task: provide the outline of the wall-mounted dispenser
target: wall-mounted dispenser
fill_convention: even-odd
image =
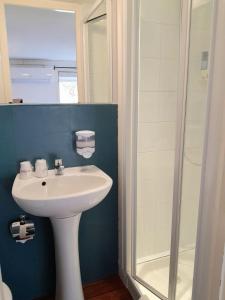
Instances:
[[[21,215],[23,216],[20,216],[19,220],[15,221],[16,222],[11,223],[10,227],[10,231],[13,238],[14,240],[15,238],[16,242],[24,243],[34,238],[35,232],[35,227],[34,222],[28,219],[27,218],[25,215]]]
[[[91,157],[95,151],[95,133],[94,131],[84,130],[83,131],[79,131],[75,133],[76,135],[76,147],[77,153],[87,159]]]

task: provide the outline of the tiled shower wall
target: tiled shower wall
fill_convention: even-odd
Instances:
[[[141,259],[169,251],[170,246],[172,209],[173,182],[176,116],[179,49],[179,0],[164,1],[160,0],[141,0],[140,69],[138,152],[138,179],[137,240],[137,258]],[[196,236],[197,218],[199,198],[204,122],[207,87],[207,79],[203,78],[201,70],[201,52],[209,50],[209,19],[210,7],[206,4],[200,6],[196,5],[197,1],[192,1],[195,7],[192,17],[192,30],[190,54],[190,70],[187,109],[187,117],[185,139],[185,147],[183,185],[181,225],[181,248],[189,247],[194,245]]]
[[[158,0],[141,0],[141,4],[140,69],[139,113],[138,150],[138,231],[137,236],[138,242],[137,257],[140,258],[146,257],[169,250],[171,225],[174,159],[177,93],[179,41],[179,0],[166,1]]]

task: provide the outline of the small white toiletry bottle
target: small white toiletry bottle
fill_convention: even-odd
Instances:
[[[27,179],[32,177],[33,175],[33,167],[30,161],[23,161],[21,162],[20,163],[20,178],[23,179]]]
[[[43,178],[48,176],[48,168],[47,163],[45,159],[37,159],[35,163],[35,176],[39,178]]]

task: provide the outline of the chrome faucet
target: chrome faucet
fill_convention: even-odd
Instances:
[[[64,170],[63,161],[62,159],[56,159],[55,162],[55,174],[58,175],[62,175],[64,174]]]

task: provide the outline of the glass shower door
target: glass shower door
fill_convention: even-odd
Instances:
[[[192,296],[192,290],[194,270],[195,252],[197,229],[201,182],[204,139],[204,133],[206,122],[206,115],[207,103],[209,55],[211,36],[212,10],[212,0],[203,1],[193,0],[192,5],[190,40],[189,65],[187,91],[186,110],[184,141],[183,162],[182,183],[181,205],[180,226],[180,234],[177,279],[176,296],[176,300],[191,300]]]
[[[157,0],[140,0],[140,54],[139,58],[140,68],[140,77],[138,111],[138,138],[137,161],[137,194],[136,237],[136,252],[135,265],[136,279],[163,299],[168,298],[169,283],[171,235],[173,204],[174,168],[175,160],[175,143],[177,111],[177,101],[179,57],[180,5],[180,0],[161,1]]]
[[[194,264],[199,201],[201,184],[204,135],[206,120],[209,54],[211,37],[212,15],[212,0],[191,0],[190,37],[188,46],[187,94],[183,99],[178,98],[178,91],[180,90],[178,73],[180,58],[180,17],[183,0],[140,0],[140,25],[139,78],[137,156],[137,172],[135,252],[134,265],[134,278],[161,299],[178,300],[191,300],[194,270]],[[175,203],[176,195],[174,187],[179,180],[175,176],[175,163],[179,160],[175,151],[178,146],[182,152],[181,193],[177,203]],[[177,108],[183,105],[185,106],[185,117],[181,124]],[[184,127],[181,139],[175,139],[177,127]],[[178,216],[173,220],[175,208],[178,212]],[[174,232],[172,229],[172,220],[176,227]],[[178,253],[178,257],[174,257],[174,248]],[[179,238],[175,239],[178,231]]]

